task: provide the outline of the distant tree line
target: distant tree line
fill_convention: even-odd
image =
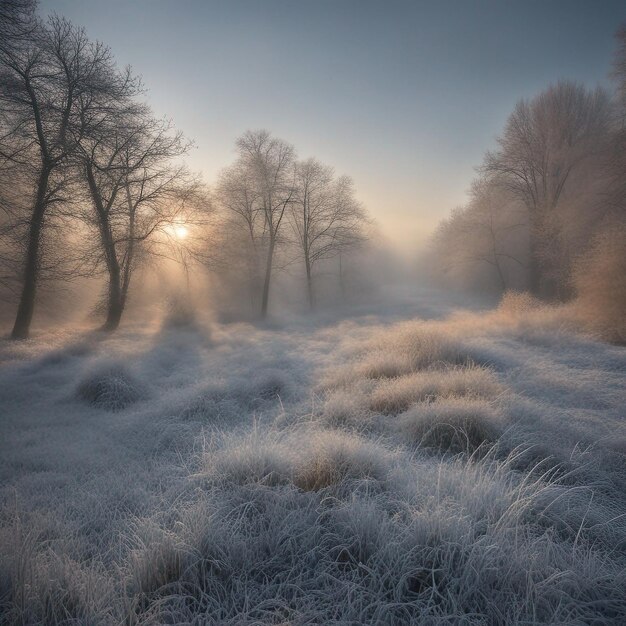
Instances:
[[[173,257],[186,264],[199,261],[218,274],[237,272],[260,315],[267,315],[273,276],[284,264],[301,263],[310,307],[315,304],[315,270],[320,261],[346,254],[365,240],[366,214],[355,198],[353,183],[315,160],[298,161],[293,147],[263,131],[246,133],[237,141],[238,161],[224,170],[212,194],[183,162],[192,144],[167,120],[156,118],[144,101],[141,80],[128,68],[119,68],[107,46],[89,40],[84,30],[61,17],[38,18],[35,0],[2,0],[0,7],[0,287],[17,303],[12,338],[26,338],[30,329],[41,283],[104,274],[107,286],[102,303],[105,330],[116,330],[126,307],[134,271],[150,258]],[[184,242],[172,236],[173,228],[188,224],[195,234]]]
[[[568,81],[558,82],[534,97],[517,103],[497,141],[497,149],[487,153],[472,186],[468,203],[457,209],[439,225],[433,240],[434,266],[441,280],[451,286],[498,291],[523,288],[542,300],[562,302],[576,298],[596,302],[594,309],[599,316],[612,309],[623,318],[626,301],[626,26],[617,33],[618,45],[613,72],[616,88],[613,94],[602,88],[593,89]]]

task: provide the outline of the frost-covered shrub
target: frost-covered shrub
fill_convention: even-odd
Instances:
[[[517,291],[509,290],[504,293],[497,308],[497,313],[504,315],[517,316],[524,315],[541,306],[539,301],[528,292]]]
[[[384,414],[396,414],[406,410],[414,403],[456,396],[470,396],[488,398],[496,396],[503,389],[490,369],[474,366],[472,367],[455,367],[444,370],[429,370],[385,381],[375,390],[370,399],[370,409]]]
[[[375,379],[394,378],[414,371],[414,366],[408,354],[399,351],[381,350],[376,350],[357,364],[354,372],[355,376],[360,378]]]
[[[208,384],[198,393],[185,401],[182,407],[177,409],[178,413],[182,419],[200,421],[222,426],[239,422],[241,418],[253,410],[265,410],[272,407],[279,401],[289,398],[294,393],[294,385],[292,380],[286,372],[275,368],[263,368],[248,377],[238,380],[215,382]]]
[[[139,530],[134,539],[137,545],[130,551],[128,569],[130,576],[129,584],[133,594],[149,594],[179,580],[185,565],[188,556],[180,540],[174,533],[168,532],[147,522]]]
[[[371,479],[383,482],[389,470],[389,454],[381,447],[366,441],[354,435],[347,435],[337,431],[329,431],[315,436],[309,447],[300,457],[295,467],[293,482],[300,488],[306,491],[317,491],[348,479]]]
[[[371,416],[367,403],[367,387],[362,385],[355,385],[348,389],[340,389],[331,391],[326,395],[321,412],[321,417],[324,422],[330,426],[335,427],[365,427],[369,425]]]
[[[198,313],[194,305],[187,296],[181,293],[170,297],[165,301],[162,323],[162,329],[197,330],[201,325],[199,321]],[[206,332],[206,327],[202,329]]]
[[[575,263],[574,276],[574,283],[577,295],[575,307],[588,326],[610,341],[622,344],[626,343],[626,224],[621,224],[608,228],[597,236],[587,253]]]
[[[275,368],[263,368],[253,377],[252,386],[249,391],[249,395],[253,401],[271,401],[284,398],[292,393],[292,381],[288,374],[283,370]]]
[[[463,354],[457,341],[443,328],[433,327],[429,328],[425,325],[417,325],[414,329],[409,325],[405,330],[401,328],[396,344],[400,349],[406,352],[415,370],[423,369],[435,366],[442,366],[446,367],[451,364],[460,364],[467,361],[467,357]]]
[[[97,365],[81,380],[76,389],[76,394],[79,399],[96,408],[114,412],[122,410],[146,397],[146,388],[129,370],[124,364],[116,362],[108,362]]]
[[[258,483],[273,486],[289,483],[292,479],[295,461],[294,456],[294,448],[287,445],[275,437],[269,436],[262,436],[255,432],[232,445],[226,445],[214,452],[210,450],[205,454],[205,468],[202,475],[213,481],[220,481],[230,482],[241,485]]]
[[[463,398],[461,399],[440,399],[431,403],[421,403],[414,406],[406,412],[398,416],[397,427],[402,437],[425,448],[434,448],[444,452],[456,453],[461,452],[472,452],[485,445],[495,443],[500,436],[499,417],[488,401]]]
[[[226,445],[215,452],[208,451],[205,456],[205,469],[201,475],[213,482],[231,482],[239,485],[252,484],[262,484],[268,486],[291,484],[305,491],[316,491],[349,480],[367,479],[383,481],[389,472],[393,456],[385,448],[376,445],[358,436],[336,431],[317,432],[313,435],[296,432],[282,439],[275,433],[261,435],[256,432],[232,445]]]
[[[186,421],[191,420],[214,424],[224,424],[234,422],[240,415],[240,405],[236,396],[232,395],[224,384],[214,383],[204,387],[201,392],[186,398],[184,404],[178,410],[178,414],[181,419]]]
[[[448,368],[452,365],[471,364],[471,360],[450,332],[450,328],[421,321],[399,323],[392,327],[379,330],[365,341],[357,342],[347,352],[349,359],[344,365],[327,368],[322,377],[321,389],[332,389],[348,386],[359,380],[380,380],[397,378],[424,369]]]

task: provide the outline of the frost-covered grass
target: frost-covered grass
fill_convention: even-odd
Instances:
[[[531,624],[623,624],[626,616],[626,430],[624,421],[626,350],[573,334],[566,310],[539,307],[521,296],[511,296],[495,311],[447,313],[438,318],[431,293],[405,306],[405,320],[399,320],[399,306],[338,322],[325,318],[261,326],[212,324],[176,310],[163,323],[128,325],[117,336],[60,332],[18,344],[5,342],[0,347],[0,622],[10,624]],[[407,319],[416,311],[431,312],[428,318]]]

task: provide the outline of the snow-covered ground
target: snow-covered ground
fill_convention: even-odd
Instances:
[[[362,307],[350,316],[334,313],[257,325],[216,323],[178,315],[159,322],[128,324],[111,338],[94,332],[60,331],[20,343],[0,344],[0,622],[7,623],[138,624],[531,624],[623,624],[626,620],[626,350],[573,334],[560,310],[537,308],[514,296],[496,310],[457,310],[454,298],[424,290],[381,307]]]

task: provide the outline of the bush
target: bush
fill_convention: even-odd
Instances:
[[[164,329],[193,329],[197,327],[197,316],[194,308],[187,298],[179,294],[168,299],[165,304],[165,312],[162,324]]]
[[[430,370],[386,381],[378,387],[370,399],[370,406],[371,410],[385,414],[398,414],[418,402],[435,400],[436,398],[458,396],[493,397],[501,391],[501,387],[493,373],[486,368],[475,366],[471,367],[456,367],[445,370]]]
[[[144,398],[146,394],[143,384],[121,363],[105,363],[98,366],[90,373],[85,376],[78,386],[76,392],[77,397],[91,406],[113,412],[120,411]]]
[[[539,301],[528,292],[524,292],[509,290],[504,293],[497,308],[497,312],[500,313],[516,316],[523,315],[539,307],[540,305]]]
[[[574,283],[577,296],[575,307],[587,325],[607,340],[621,344],[626,344],[626,225],[622,224],[606,229],[596,237],[587,253],[579,259],[574,268]]]
[[[499,417],[488,402],[470,399],[447,399],[418,405],[398,417],[398,428],[403,437],[424,447],[452,453],[473,452],[486,444],[496,443],[500,434]]]
[[[215,454],[207,453],[204,476],[213,481],[234,483],[239,485],[258,484],[273,487],[281,485],[292,484],[304,491],[317,491],[351,479],[363,479],[384,480],[389,470],[390,456],[384,448],[368,442],[359,436],[345,434],[339,431],[329,431],[299,437],[297,432],[284,439],[280,439],[271,433],[260,436],[255,433],[233,446],[226,445]]]
[[[384,449],[354,436],[347,435],[336,432],[329,432],[316,436],[307,452],[296,466],[294,474],[294,484],[304,491],[317,491],[348,479],[371,479],[381,481],[386,477],[389,467],[387,456]]]

